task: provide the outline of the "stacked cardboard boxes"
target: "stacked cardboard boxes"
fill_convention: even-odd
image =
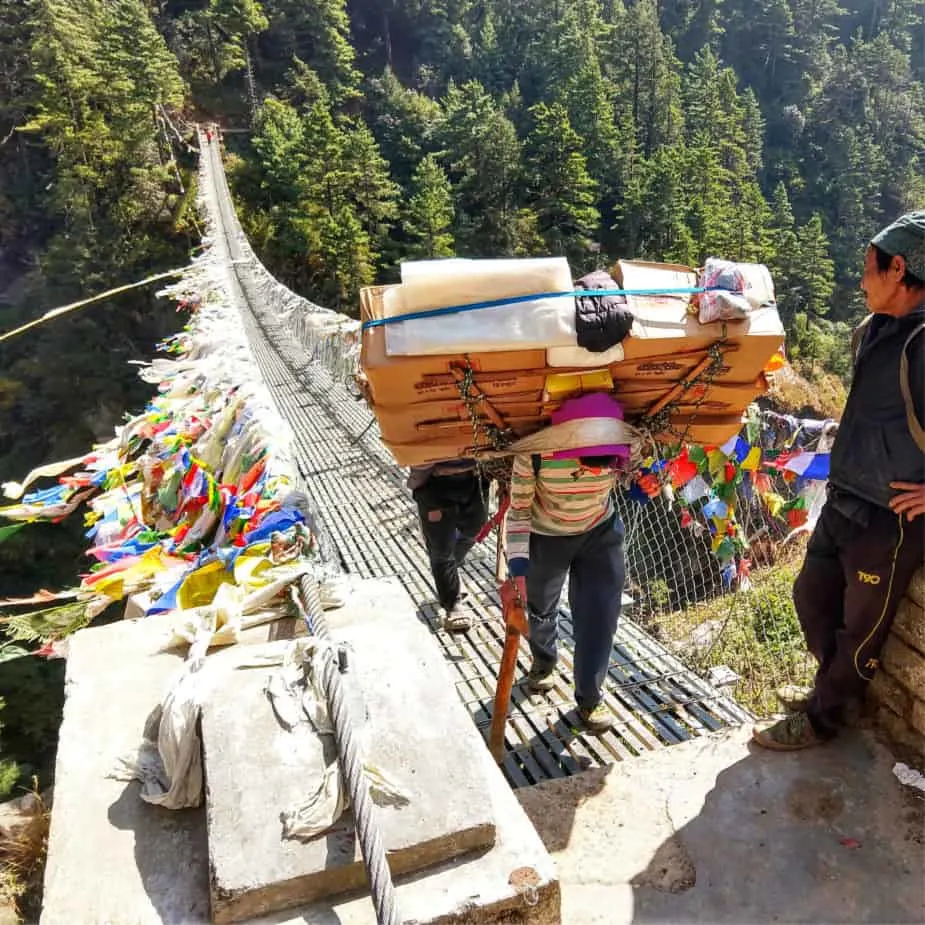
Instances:
[[[610,390],[625,408],[627,421],[637,421],[673,390],[680,393],[671,401],[669,419],[656,436],[665,443],[677,443],[681,434],[690,443],[718,446],[738,431],[745,407],[767,388],[762,371],[782,346],[784,333],[775,307],[758,308],[744,320],[701,324],[690,310],[692,295],[682,293],[628,296],[627,300],[635,318],[630,335],[623,342],[623,358],[598,368],[551,366],[543,349],[505,350],[452,355],[388,356],[384,325],[363,330],[361,364],[370,403],[379,423],[383,441],[400,465],[416,465],[468,455],[492,448],[486,426],[500,418],[514,436],[524,436],[549,424],[549,415],[567,398],[591,390]],[[632,291],[690,289],[697,285],[696,273],[688,267],[620,260],[611,273],[622,288]],[[390,287],[369,287],[361,293],[361,321],[366,322],[384,317],[383,295]],[[675,388],[708,362],[711,349],[722,353],[711,374],[688,387]]]

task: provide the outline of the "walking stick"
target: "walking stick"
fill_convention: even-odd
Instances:
[[[509,578],[502,583],[500,592],[505,628],[505,639],[495,694],[489,744],[490,751],[496,762],[500,764],[504,756],[504,736],[509,707],[520,637],[530,635],[526,611],[526,591],[524,578]],[[496,576],[500,583],[506,570],[504,548],[504,530],[499,528]]]

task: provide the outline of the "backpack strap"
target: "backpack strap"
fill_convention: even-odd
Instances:
[[[542,454],[536,453],[531,455],[531,459],[534,477],[535,481],[539,476],[542,463]]]
[[[925,431],[916,416],[909,380],[909,368],[907,351],[914,338],[925,330],[925,321],[916,327],[908,336],[903,346],[901,354],[899,375],[900,379],[900,388],[905,405],[907,421],[910,432],[915,442],[921,451],[925,453]]]
[[[868,313],[860,323],[856,327],[852,333],[850,346],[852,361],[852,365],[856,365],[859,349],[864,336],[866,332],[867,327],[874,317],[873,313]]]

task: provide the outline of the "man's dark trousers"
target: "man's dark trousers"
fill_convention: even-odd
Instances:
[[[475,539],[487,519],[487,486],[475,472],[443,476],[431,476],[424,485],[414,490],[413,495],[418,505],[420,520],[439,602],[444,609],[451,612],[460,594],[458,567],[474,545]]]
[[[575,647],[574,662],[576,700],[579,706],[592,709],[599,703],[610,662],[620,612],[625,579],[624,530],[620,519],[614,515],[588,532],[572,536],[555,536],[532,533],[530,539],[530,563],[526,581],[530,628],[530,647],[535,663],[541,667],[554,665],[557,659],[558,607],[561,592],[567,573],[569,577],[569,604],[572,617]]]
[[[859,698],[877,668],[879,655],[911,577],[922,563],[925,552],[925,521],[920,517],[911,522],[880,506],[857,501],[847,509],[830,498],[824,506],[808,545],[805,561],[794,587],[794,600],[808,649],[820,663],[807,711],[818,735],[833,735],[842,719],[842,709],[852,700]]]

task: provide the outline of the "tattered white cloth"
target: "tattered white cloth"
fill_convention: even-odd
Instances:
[[[347,790],[340,771],[333,742],[333,731],[322,684],[325,662],[337,659],[331,645],[313,637],[236,648],[232,655],[216,661],[205,658],[207,648],[215,641],[214,623],[204,620],[182,669],[147,722],[142,744],[136,753],[120,759],[110,776],[116,779],[141,781],[143,801],[169,809],[201,806],[203,796],[202,743],[197,729],[203,702],[228,681],[230,671],[280,666],[267,679],[266,692],[275,717],[287,734],[304,735],[309,731],[330,741],[324,751],[332,756],[318,780],[306,782],[309,789],[304,801],[282,811],[284,838],[310,839],[330,829],[349,805]],[[368,761],[363,761],[363,769],[377,803],[404,804],[409,798],[389,776]],[[353,690],[348,689],[351,715],[361,739],[365,709]]]

